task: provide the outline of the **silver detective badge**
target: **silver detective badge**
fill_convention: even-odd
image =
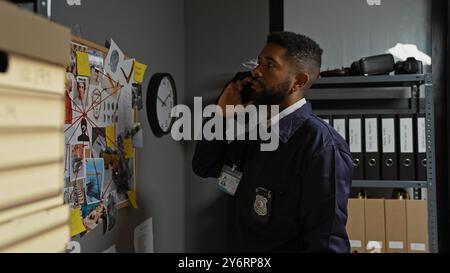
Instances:
[[[268,223],[270,217],[271,211],[272,196],[272,192],[271,191],[267,189],[262,187],[257,187],[255,193],[255,198],[253,206],[253,219],[258,222],[262,224],[264,224]]]
[[[265,197],[260,195],[256,195],[255,201],[254,204],[254,209],[256,213],[260,216],[266,216],[267,214],[267,201],[269,201]]]

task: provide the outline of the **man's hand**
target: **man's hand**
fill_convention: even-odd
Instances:
[[[248,77],[244,79],[239,81],[229,83],[228,86],[227,86],[219,99],[218,103],[218,107],[221,111],[223,116],[227,118],[233,117],[235,112],[231,113],[227,113],[226,110],[226,106],[229,105],[234,106],[241,105],[244,106],[244,107],[254,102],[249,102],[245,104],[242,104],[241,94],[240,94],[243,89],[245,85],[251,82],[251,79],[252,78]]]

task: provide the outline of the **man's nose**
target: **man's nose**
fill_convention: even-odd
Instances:
[[[262,74],[260,70],[260,65],[257,65],[251,72],[253,78],[259,78],[263,75]]]

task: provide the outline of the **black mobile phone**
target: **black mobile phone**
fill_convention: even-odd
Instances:
[[[241,99],[243,104],[248,103],[251,99],[253,90],[252,87],[251,83],[247,83],[249,84],[246,84],[240,94],[241,94]],[[242,80],[248,77],[252,77],[252,75],[250,71],[246,72],[239,72],[235,75],[231,81],[232,82]]]

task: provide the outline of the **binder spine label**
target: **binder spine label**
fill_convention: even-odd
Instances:
[[[413,137],[412,139],[413,128],[412,119],[410,118],[401,118],[400,121],[400,145],[401,153],[413,153]]]
[[[349,122],[349,144],[350,152],[355,153],[361,153],[362,151],[362,146],[361,139],[362,141],[361,130],[361,119],[350,119]]]
[[[375,118],[369,118],[365,120],[366,130],[365,129],[366,135],[366,152],[378,152],[378,145],[377,124],[377,119]]]
[[[383,119],[382,122],[382,148],[383,148],[382,152],[385,153],[395,153],[395,136],[394,119]]]
[[[345,119],[336,119],[334,120],[333,121],[333,126],[336,131],[346,140],[345,125]]]
[[[417,124],[418,148],[418,152],[421,153],[426,153],[426,137],[425,118],[423,117],[419,117],[417,120]]]

